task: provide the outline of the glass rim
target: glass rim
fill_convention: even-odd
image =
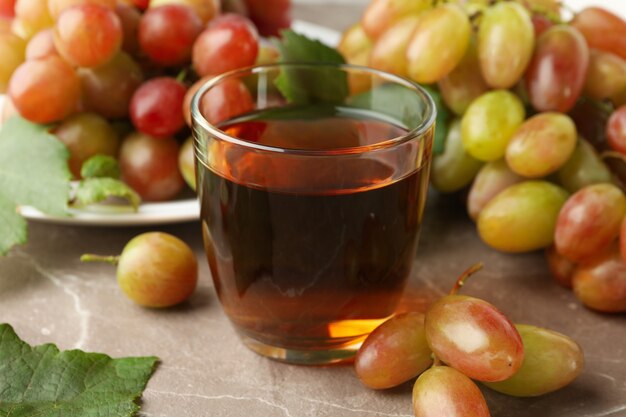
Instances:
[[[286,62],[251,66],[233,70],[223,73],[205,82],[192,97],[191,107],[192,125],[194,131],[197,124],[219,140],[253,150],[284,154],[311,156],[363,154],[377,150],[391,148],[402,144],[421,136],[435,124],[437,111],[435,101],[422,86],[404,77],[370,67],[348,64]],[[227,79],[238,76],[258,74],[281,67],[300,68],[308,68],[323,67],[339,69],[347,72],[354,71],[376,75],[391,82],[405,86],[417,94],[425,105],[425,117],[417,126],[410,130],[406,134],[369,145],[363,145],[333,149],[308,149],[286,148],[255,143],[230,135],[208,121],[200,111],[200,98],[209,90]]]

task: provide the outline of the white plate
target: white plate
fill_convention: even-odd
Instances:
[[[119,213],[109,213],[94,211],[69,209],[69,217],[63,217],[47,215],[32,207],[27,206],[19,207],[18,211],[27,219],[51,223],[71,225],[100,226],[135,226],[177,223],[192,221],[199,219],[199,203],[195,198],[175,201],[152,203],[142,203],[137,212]],[[295,31],[316,39],[333,46],[338,43],[340,36],[339,32],[312,23],[295,20],[292,26]],[[0,94],[0,113],[2,109],[3,97]]]

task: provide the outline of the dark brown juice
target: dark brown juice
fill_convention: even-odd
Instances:
[[[265,344],[290,349],[325,349],[349,343],[366,334],[395,311],[414,261],[428,178],[428,166],[426,162],[399,178],[394,178],[394,160],[398,155],[374,157],[339,156],[335,157],[306,156],[284,157],[243,151],[226,145],[208,150],[217,161],[213,170],[202,164],[198,165],[203,231],[207,254],[216,289],[226,313],[241,333]],[[376,115],[337,109],[332,113],[325,112],[318,116],[295,117],[293,113],[251,114],[223,125],[221,129],[239,138],[260,144],[290,149],[343,149],[361,145],[368,146],[405,135],[406,130]],[[428,154],[430,143],[415,144]]]

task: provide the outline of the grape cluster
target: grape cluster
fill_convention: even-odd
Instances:
[[[467,277],[480,268],[480,264],[471,268],[460,277],[450,294],[433,303],[425,314],[410,312],[393,317],[374,330],[363,343],[355,359],[356,372],[361,381],[370,388],[383,389],[398,385],[417,377],[413,389],[413,408],[416,417],[449,417],[490,416],[488,406],[480,390],[472,380],[480,381],[486,386],[499,392],[518,397],[531,397],[546,394],[566,386],[578,376],[584,365],[583,351],[573,340],[562,334],[532,325],[513,325],[506,316],[490,303],[480,299],[456,293]]]
[[[263,36],[277,34],[279,29],[289,26],[290,0],[232,0],[221,3],[217,0],[0,0],[0,92],[8,95],[0,121],[17,114],[32,122],[50,125],[50,129],[70,150],[69,168],[75,178],[79,178],[82,164],[96,154],[118,157],[122,180],[132,187],[144,200],[159,201],[170,199],[177,195],[187,183],[195,189],[193,150],[191,144],[189,107],[192,95],[204,81],[222,72],[278,59],[270,44],[261,46],[256,23]],[[238,103],[243,110],[252,110],[252,100],[247,90],[239,85],[225,84],[203,101],[203,113],[215,124],[229,117],[227,103]]]
[[[620,232],[626,177],[626,22],[609,11],[590,6],[571,17],[558,0],[459,0],[444,2],[425,0],[373,0],[358,23],[345,32],[339,48],[349,62],[391,71],[432,87],[446,106],[439,110],[452,115],[449,126],[437,125],[447,132],[444,151],[434,157],[431,173],[432,184],[443,193],[467,190],[467,209],[483,241],[497,250],[516,253],[548,248],[549,262],[558,279],[571,287],[586,306],[605,312],[626,312],[626,281],[624,261],[620,258],[617,237],[621,233],[621,251],[626,257],[626,231]]]

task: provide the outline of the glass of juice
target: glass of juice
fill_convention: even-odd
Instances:
[[[201,204],[201,222],[206,254],[217,294],[225,312],[244,343],[255,352],[285,362],[304,364],[327,364],[350,360],[367,334],[396,311],[414,264],[427,189],[436,109],[431,97],[416,84],[397,76],[367,68],[327,64],[279,64],[242,69],[213,78],[198,91],[192,103],[198,193]]]

